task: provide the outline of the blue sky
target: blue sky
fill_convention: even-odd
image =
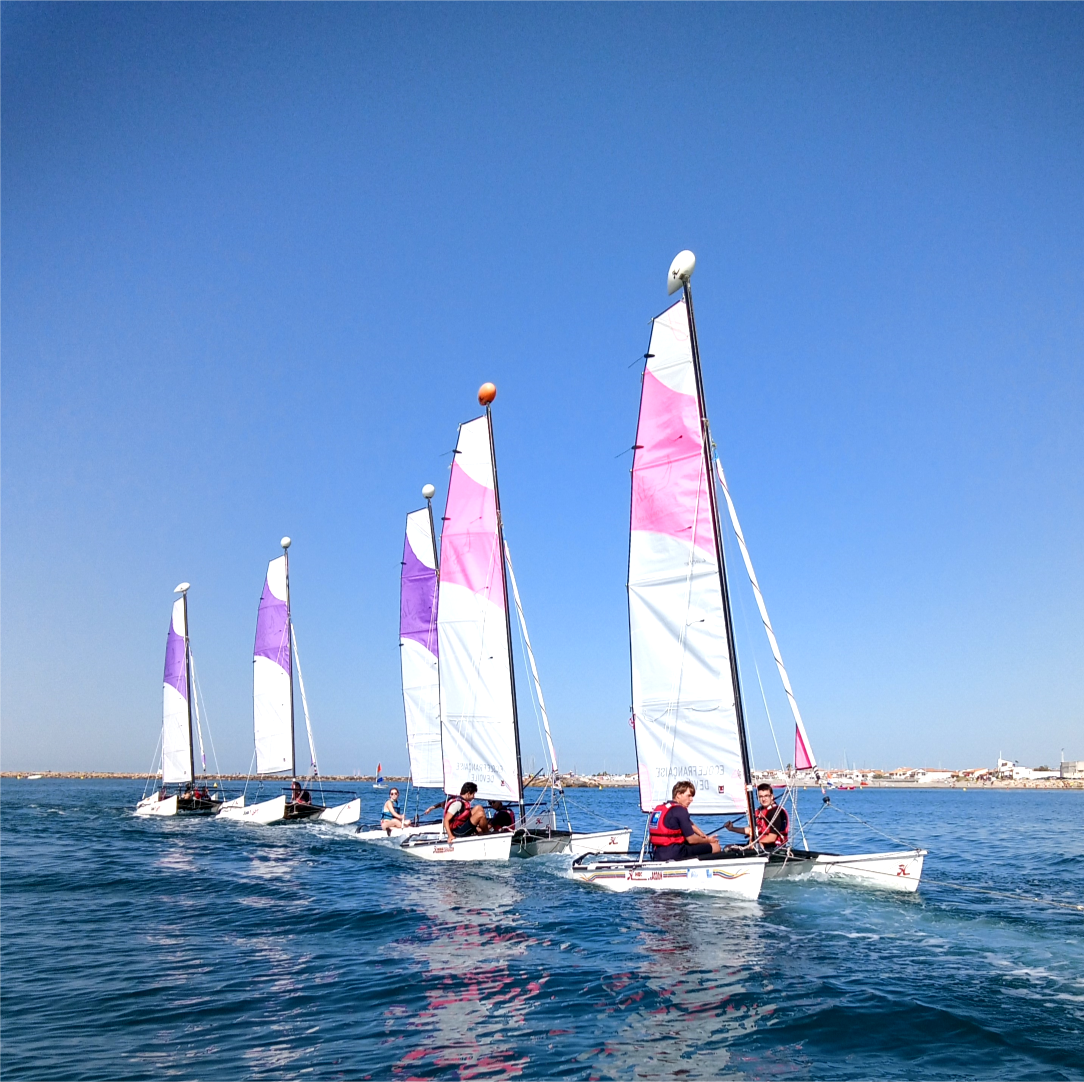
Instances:
[[[251,757],[251,645],[265,566],[290,533],[294,614],[324,772],[405,766],[396,630],[403,519],[430,480],[442,505],[457,424],[475,415],[478,384],[497,382],[496,437],[507,532],[564,766],[632,769],[625,583],[631,446],[649,318],[666,306],[664,273],[677,250],[693,248],[698,325],[714,434],[811,738],[822,760],[888,765],[987,765],[1001,752],[1034,764],[1084,756],[1084,14],[1079,5],[4,5],[2,50],[3,346],[3,768],[140,769],[149,766],[159,725],[162,659],[173,585],[190,580],[191,635],[221,767],[244,771]],[[748,592],[735,600],[758,764],[774,760],[751,665],[755,655],[786,747],[791,735]],[[528,719],[523,757],[541,756]]]

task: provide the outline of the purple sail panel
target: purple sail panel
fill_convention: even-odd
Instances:
[[[186,701],[188,697],[188,686],[185,658],[185,626],[184,601],[182,597],[174,603],[167,638],[163,683],[175,689]]]
[[[288,625],[288,608],[286,598],[286,581],[285,556],[270,562],[259,607],[253,657],[264,657],[276,663],[287,673],[292,673]]]
[[[436,620],[437,614],[437,571],[433,565],[434,557],[428,512],[414,512],[408,521],[404,551],[401,586],[400,638],[414,640],[435,656],[438,654]]]

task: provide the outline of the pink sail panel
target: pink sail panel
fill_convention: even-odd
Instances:
[[[458,793],[463,782],[475,782],[480,799],[520,800],[515,721],[505,599],[504,568],[497,522],[494,468],[487,415],[461,425],[452,468],[441,540],[438,613],[439,677],[444,788],[447,793]]]
[[[815,762],[800,729],[796,727],[795,734],[795,754],[794,767],[798,770],[811,769],[815,766]]]

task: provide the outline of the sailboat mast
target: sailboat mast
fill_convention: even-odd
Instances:
[[[290,777],[296,777],[296,744],[294,716],[293,660],[292,653],[292,620],[290,600],[290,589],[288,552],[291,542],[290,537],[283,537],[280,543],[283,550],[285,562],[286,602],[287,614],[286,643],[287,654],[290,659],[290,721],[291,743],[291,764]]]
[[[194,753],[192,735],[192,706],[194,691],[194,687],[191,675],[190,642],[189,644],[187,601],[187,589],[182,593],[185,633],[184,645],[185,649],[185,680],[188,715],[188,744],[190,771],[190,775],[194,782],[195,778],[194,761]]]
[[[524,817],[523,772],[522,770],[517,698],[516,694],[507,577],[505,565],[505,547],[497,471],[491,409],[491,404],[485,403],[491,458],[493,468],[494,496],[498,537],[498,545],[506,626],[506,637],[508,652],[509,675],[511,684],[511,698],[516,756],[517,782],[517,797],[520,808],[520,822]]]
[[[755,818],[750,761],[733,630],[733,623],[727,578],[716,489],[712,464],[713,453],[703,383],[690,282],[687,276],[682,281],[688,322],[702,432],[703,466],[708,482],[707,486],[711,511],[727,638],[727,643],[746,792],[746,802],[751,834],[750,839],[755,839]]]

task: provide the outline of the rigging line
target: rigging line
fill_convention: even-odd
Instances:
[[[844,815],[849,817],[860,823],[876,833],[897,844],[904,845],[917,850],[921,847],[909,841],[895,837],[876,827],[852,813],[831,803],[830,798],[826,795],[823,799],[824,807],[830,807]]]
[[[742,593],[738,591],[738,597],[743,619],[743,624],[750,643],[750,650],[768,723],[779,762],[780,769],[784,769],[784,764],[770,712],[769,706],[766,699],[766,695],[757,660],[755,646],[752,645],[753,639],[749,627],[747,611]],[[723,535],[725,545],[726,535],[725,529]],[[736,650],[739,660],[740,668],[740,656]],[[752,751],[749,752],[752,758]]]
[[[152,777],[156,778],[157,774],[154,769],[155,763],[159,761],[159,750],[162,744],[164,733],[164,726],[159,730],[159,735],[154,752],[152,756],[152,762],[148,774],[143,793],[144,800],[147,795],[147,788],[151,781]],[[164,780],[164,762],[163,764],[162,774]]]
[[[558,774],[557,756],[553,743],[539,677],[534,655],[530,642],[524,613],[512,563],[508,542],[506,537],[504,543],[506,561],[521,632],[521,651],[526,653],[533,679],[534,694],[532,702],[536,699],[536,723],[540,712],[541,716],[541,724],[545,731],[545,744],[548,750],[553,776]]]
[[[567,791],[562,790],[562,796],[565,802],[579,808],[595,819],[610,826],[618,827],[624,830],[624,824],[619,823],[611,819],[606,818],[587,806],[580,803],[567,796]]]
[[[753,567],[732,499],[731,498],[720,459],[716,457],[715,462],[718,475],[736,537],[754,593],[755,598],[769,642],[798,732],[808,756],[812,761],[810,766],[815,767],[816,763],[780,651]]]
[[[213,733],[207,715],[205,698],[199,680],[197,667],[191,647],[189,651],[192,664],[193,681],[195,685],[197,696],[197,706],[201,700],[203,704],[203,718],[208,721],[208,740],[212,749],[212,757],[215,767],[216,775],[220,777],[221,773],[213,740]],[[197,709],[197,723],[199,723],[199,713]],[[201,734],[201,754],[203,752]]]
[[[322,784],[318,767],[310,718],[296,637],[296,630],[291,619],[289,626],[292,641],[294,657],[297,665],[298,680],[301,693],[307,733],[310,750],[311,770],[322,790]]]

